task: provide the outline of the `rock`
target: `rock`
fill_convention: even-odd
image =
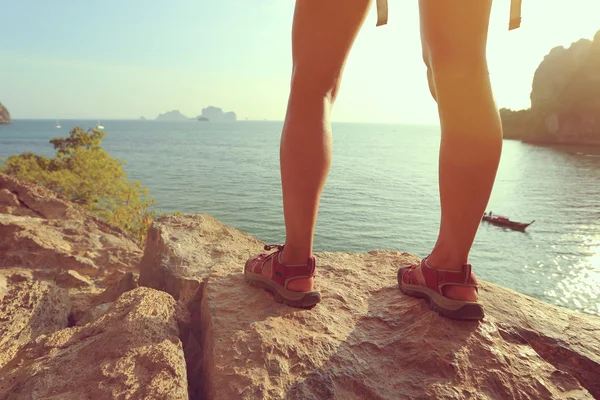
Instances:
[[[116,271],[107,277],[111,283],[107,286],[105,290],[99,293],[97,291],[100,287],[94,286],[94,290],[75,293],[71,293],[72,304],[73,304],[69,318],[69,322],[70,326],[79,325],[84,325],[89,322],[98,318],[106,311],[107,304],[111,304],[119,298],[123,294],[138,287],[135,276],[132,272],[122,273]],[[106,283],[106,277],[103,283]],[[118,274],[118,279],[115,278]]]
[[[0,301],[5,296],[8,290],[11,285],[26,281],[32,279],[32,275],[31,271],[24,270],[17,268],[11,269],[0,269]]]
[[[56,275],[55,280],[56,284],[61,287],[66,288],[78,288],[87,287],[93,285],[93,282],[89,279],[81,275],[77,272],[73,270],[68,270],[66,271],[61,271]]]
[[[7,107],[3,106],[0,102],[0,124],[9,124],[11,120],[10,114],[6,108]]]
[[[8,284],[6,276],[2,275],[0,275],[0,301],[3,299],[8,291]]]
[[[208,215],[197,215],[193,216],[179,216],[163,217],[156,220],[149,229],[144,254],[139,265],[140,275],[139,284],[168,292],[176,299],[188,304],[194,297],[198,288],[205,282],[216,263],[242,259],[250,256],[253,249],[257,249],[262,244],[259,240],[225,225]],[[219,243],[219,239],[224,239],[224,243]]]
[[[37,218],[0,214],[0,268],[17,267],[62,269],[67,270],[71,269],[85,275],[95,277],[104,275],[115,269],[131,268],[135,266],[141,255],[141,251],[135,242],[126,236],[104,232],[92,219],[82,219],[46,220]]]
[[[104,279],[103,277],[102,284],[105,285],[111,285],[120,281],[124,278],[122,277],[128,272],[121,270],[116,270],[108,274]],[[136,279],[136,276],[134,276],[134,279]]]
[[[13,285],[0,303],[0,368],[10,362],[18,351],[29,342],[42,335],[48,334],[67,327],[67,318],[70,308],[69,298],[67,292],[51,284],[33,281],[29,281]]]
[[[206,388],[202,363],[210,361],[203,360],[203,351],[201,343],[205,340],[204,335],[206,331],[201,329],[201,314],[200,303],[206,281],[215,267],[219,270],[219,262],[237,262],[237,260],[249,257],[253,249],[260,248],[261,242],[255,238],[225,225],[208,215],[162,217],[154,221],[148,232],[146,247],[139,267],[140,273],[139,284],[165,291],[188,306],[191,316],[191,331],[189,337],[184,342],[188,373],[191,378],[189,390],[191,399],[205,399]],[[241,267],[237,264],[235,272],[239,272]]]
[[[534,75],[531,94],[531,109],[515,111],[503,109],[501,113],[505,137],[524,140],[530,142],[581,144],[600,144],[600,79],[598,73],[600,69],[600,30],[592,41],[583,39],[576,42],[566,49],[562,46],[552,49],[539,66]]]
[[[23,267],[41,269],[45,268],[71,270],[90,276],[101,276],[114,270],[127,270],[137,265],[142,253],[136,240],[128,233],[100,220],[78,206],[64,200],[54,193],[39,186],[28,184],[0,173],[0,268]]]
[[[4,194],[0,196],[0,206],[7,207],[0,211],[5,214],[21,216],[34,216],[49,219],[54,219],[79,218],[85,213],[82,209],[63,199],[55,193],[40,186],[26,183],[4,174],[0,173],[0,191]],[[11,206],[13,209],[5,209]]]
[[[18,283],[26,281],[33,278],[31,272],[27,271],[19,271],[14,273],[13,273],[8,276],[7,281],[11,283]]]
[[[89,323],[97,320],[101,317],[106,314],[113,303],[104,303],[96,306],[87,310],[83,316],[77,321],[76,326],[83,326]]]
[[[396,272],[400,266],[416,261],[416,257],[391,251],[373,251],[366,254],[319,253],[317,287],[324,301],[311,310],[299,310],[275,303],[271,295],[244,282],[242,268],[247,257],[261,251],[260,242],[207,216],[164,217],[153,225],[140,268],[140,283],[160,287],[186,303],[191,314],[192,339],[202,348],[194,349],[196,357],[187,356],[191,398],[222,399],[282,399],[515,398],[555,398],[588,399],[600,396],[600,320],[550,305],[489,283],[482,282],[481,298],[486,307],[486,318],[481,323],[455,321],[442,318],[430,310],[424,301],[402,295],[397,289]]]
[[[16,209],[20,207],[20,204],[16,195],[11,192],[7,189],[0,189],[0,213],[12,214]],[[29,214],[35,217],[35,214],[31,213]]]
[[[94,222],[102,232],[117,236],[124,236],[131,240],[135,240],[132,236],[122,229],[107,223],[92,215],[87,211],[77,205],[66,200],[56,193],[41,186],[24,182],[0,172],[0,189],[4,194],[4,198],[8,197],[7,192],[17,197],[20,207],[12,212],[7,212],[0,209],[0,214],[8,214],[20,216],[35,216],[51,220],[58,219],[76,219],[89,220]],[[0,200],[0,208],[4,202]]]
[[[97,303],[94,301],[100,293],[92,291],[71,291],[70,295],[71,305],[72,303],[71,311],[68,317],[69,327],[82,324],[80,322],[88,312],[88,311],[94,308]]]
[[[138,285],[134,278],[133,273],[129,272],[121,276],[121,279],[113,283],[106,288],[106,290],[96,297],[93,302],[93,306],[105,303],[113,302],[117,300],[122,294],[134,289],[138,287]]]
[[[73,327],[40,337],[20,350],[12,361],[0,369],[0,397],[15,400],[38,398],[83,399],[188,399],[185,363],[180,336],[180,325],[184,326],[190,322],[187,312],[168,295],[148,288],[139,288],[122,295],[100,319],[81,327]]]

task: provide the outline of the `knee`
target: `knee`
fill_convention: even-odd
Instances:
[[[319,68],[318,62],[314,64],[306,66],[294,66],[292,75],[291,88],[292,95],[313,99],[324,99],[333,104],[339,91],[341,80],[341,74]]]
[[[428,85],[430,92],[431,95],[436,102],[437,102],[437,96],[434,78],[433,79],[433,74],[430,63],[428,58],[424,55],[423,58],[425,64],[427,68],[427,77]]]
[[[485,51],[477,51],[461,48],[457,46],[424,46],[423,53],[423,58],[424,62],[427,67],[427,72],[430,88],[436,88],[435,83],[447,80],[470,80],[475,79],[483,74],[487,74],[487,63]]]

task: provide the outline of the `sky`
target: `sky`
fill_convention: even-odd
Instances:
[[[238,118],[280,120],[284,119],[291,68],[291,28],[294,0],[155,0],[151,1],[129,0],[84,1],[78,0],[0,0],[0,100],[15,118],[80,118],[103,119],[154,118],[157,114],[176,109],[190,117],[200,114],[203,107],[211,105],[237,113]],[[333,121],[423,124],[438,124],[437,108],[428,91],[425,68],[421,57],[417,1],[389,0],[389,25],[375,28],[376,11],[373,7],[349,57],[340,93],[332,115]],[[533,74],[545,55],[555,46],[566,46],[582,38],[591,38],[600,28],[600,0],[523,0],[523,20],[521,28],[508,32],[509,0],[494,0],[488,44],[488,59],[497,105],[514,109],[528,108]]]

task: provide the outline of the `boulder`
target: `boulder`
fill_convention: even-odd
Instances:
[[[205,285],[211,273],[228,273],[230,270],[222,270],[222,263],[229,263],[236,266],[236,272],[240,271],[240,266],[236,264],[240,259],[247,258],[254,249],[260,248],[261,241],[253,237],[221,223],[209,215],[185,215],[179,216],[162,217],[154,221],[148,232],[145,250],[139,265],[139,284],[167,292],[187,306],[191,315],[191,332],[184,344],[188,373],[191,377],[189,391],[191,399],[204,399],[207,392],[205,373],[202,365],[211,361],[205,360],[201,343],[205,341],[205,331],[201,326],[201,313],[200,304]]]
[[[462,322],[442,318],[430,310],[424,301],[402,295],[397,288],[396,275],[398,267],[418,260],[409,254],[390,251],[372,251],[366,254],[318,253],[317,289],[322,293],[323,301],[311,310],[300,310],[276,303],[271,295],[244,282],[242,271],[246,258],[263,250],[257,239],[224,225],[209,216],[163,217],[153,225],[140,267],[140,284],[161,288],[188,305],[191,315],[192,337],[200,347],[193,361],[187,356],[192,398],[221,399],[282,399],[515,398],[591,398],[600,396],[600,319],[550,305],[486,282],[481,283],[481,298],[486,308],[486,318],[481,322]]]
[[[0,398],[14,400],[38,398],[68,399],[188,399],[185,361],[181,342],[179,338],[182,333],[181,327],[189,325],[189,316],[186,310],[165,293],[146,288],[139,288],[122,295],[101,318],[84,326],[69,328],[38,337],[19,350],[9,363],[0,368]]]
[[[0,214],[0,268],[23,267],[39,269],[48,268],[55,270],[74,270],[81,274],[93,277],[101,277],[116,269],[127,269],[135,267],[141,255],[141,251],[135,242],[124,236],[103,232],[93,220],[79,219],[51,220],[5,214]]]
[[[236,262],[250,256],[253,250],[260,248],[262,242],[253,237],[221,223],[209,215],[184,215],[158,218],[148,230],[146,246],[138,268],[140,272],[139,284],[168,292],[176,299],[188,304],[195,296],[198,289],[203,286],[216,264],[231,261]]]
[[[27,281],[13,284],[0,303],[0,368],[9,363],[20,349],[40,336],[52,333],[67,326],[67,317],[70,310],[70,301],[66,291],[49,283],[33,281]]]
[[[136,240],[126,232],[100,220],[78,206],[61,199],[57,194],[42,187],[25,183],[0,173],[0,269],[22,267],[36,269],[71,270],[88,277],[101,277],[115,270],[129,270],[139,262],[142,252]]]

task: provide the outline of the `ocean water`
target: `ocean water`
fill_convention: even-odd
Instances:
[[[551,303],[589,314],[600,315],[600,148],[578,147],[546,147],[505,140],[497,180],[488,209],[518,221],[535,221],[524,234],[482,223],[469,259],[478,277]],[[278,150],[282,122],[199,123],[195,121],[173,122],[103,120],[107,136],[103,146],[111,155],[127,162],[126,169],[130,177],[141,181],[156,199],[158,208],[168,212],[207,213],[228,224],[270,242],[279,243],[284,240]],[[334,123],[333,163],[321,204],[315,240],[315,250],[361,252],[377,249],[391,249],[426,256],[433,246],[439,226],[439,199],[437,185],[439,127],[373,124]],[[52,120],[16,120],[10,125],[0,126],[0,158],[26,151],[52,156],[51,138],[67,134],[74,126],[93,127],[97,121],[61,121],[63,129],[56,129]]]

